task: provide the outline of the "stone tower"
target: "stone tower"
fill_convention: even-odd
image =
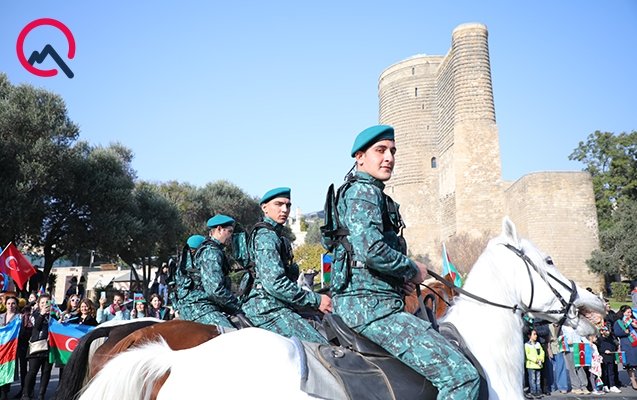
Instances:
[[[514,184],[502,181],[500,154],[493,96],[487,29],[483,24],[471,23],[458,26],[452,33],[451,48],[445,56],[418,55],[392,65],[382,72],[379,81],[379,123],[394,126],[398,156],[393,178],[387,182],[386,192],[401,204],[401,212],[407,226],[405,233],[412,255],[427,255],[438,265],[440,258],[439,243],[462,231],[475,235],[499,233],[503,215],[510,215],[521,233],[553,256],[561,270],[583,284],[599,287],[599,278],[589,274],[584,262],[597,246],[597,220],[590,176],[581,173],[543,174],[541,178],[524,177]],[[574,222],[568,205],[562,201],[549,204],[540,200],[550,191],[558,189],[567,192],[566,197],[581,205],[579,209],[586,223]],[[529,221],[547,222],[546,215],[560,220],[559,229],[530,229]],[[572,235],[572,229],[588,226],[583,246],[581,239],[573,238],[579,244],[560,248]],[[522,190],[530,197],[519,197]],[[534,208],[524,207],[523,204],[533,204]]]
[[[429,248],[434,240],[448,238],[460,230],[478,234],[484,231],[498,231],[504,208],[504,192],[492,190],[501,184],[501,166],[493,97],[486,26],[478,24],[464,24],[455,29],[452,36],[452,46],[447,56],[416,56],[391,66],[381,74],[379,86],[380,110],[380,123],[395,126],[399,156],[394,176],[388,183],[387,191],[403,205],[402,212],[406,222],[408,235],[426,239],[410,245],[414,254],[430,253]]]

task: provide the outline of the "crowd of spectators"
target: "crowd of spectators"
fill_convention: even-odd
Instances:
[[[94,326],[106,321],[150,317],[166,320],[174,318],[173,308],[165,305],[165,299],[158,293],[152,293],[147,300],[137,295],[131,300],[128,292],[114,292],[110,294],[104,290],[97,301],[85,297],[84,280],[78,283],[77,278],[72,278],[64,299],[59,304],[47,293],[30,292],[28,296],[22,297],[14,292],[0,293],[0,327],[5,326],[16,319],[20,319],[20,329],[16,359],[15,378],[14,383],[0,386],[0,400],[6,400],[10,398],[28,400],[35,399],[44,400],[53,367],[58,367],[62,373],[63,365],[54,365],[49,362],[49,350],[38,351],[30,350],[30,344],[40,340],[48,339],[48,328],[50,319],[53,318],[63,323]],[[152,288],[167,294],[163,289],[165,279],[160,276],[166,271],[160,270],[155,281],[159,284]],[[12,396],[11,387],[18,388]],[[35,391],[38,377],[40,377],[39,385]]]
[[[525,397],[530,398],[538,398],[555,393],[582,395],[590,394],[600,396],[606,393],[620,393],[624,390],[637,390],[637,379],[635,372],[637,365],[637,321],[630,306],[624,305],[616,312],[611,309],[609,302],[606,298],[607,315],[596,336],[582,337],[572,328],[545,321],[526,319],[524,336],[525,344]],[[619,375],[620,366],[626,370],[630,381],[625,384],[621,382]]]

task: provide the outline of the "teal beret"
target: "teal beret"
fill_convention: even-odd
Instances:
[[[200,235],[191,235],[187,240],[187,245],[192,249],[196,249],[201,246],[201,245],[206,239],[204,236]]]
[[[207,224],[208,228],[213,228],[217,226],[224,226],[231,225],[235,223],[234,219],[228,216],[221,214],[217,214],[208,220]]]
[[[364,151],[369,147],[378,141],[387,139],[394,140],[394,128],[388,125],[375,125],[364,130],[357,135],[351,150],[351,157],[355,156],[356,152],[360,151]]]
[[[263,204],[266,203],[272,199],[279,197],[282,197],[290,199],[291,191],[291,189],[287,187],[281,187],[273,189],[272,189],[265,193],[261,199],[259,204]]]

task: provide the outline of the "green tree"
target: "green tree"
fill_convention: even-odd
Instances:
[[[589,172],[592,176],[600,229],[604,230],[611,224],[613,210],[621,200],[625,198],[637,200],[637,131],[616,135],[612,133],[596,131],[588,136],[586,142],[580,142],[578,146],[568,158],[586,164],[584,170]]]
[[[321,271],[321,255],[326,252],[320,244],[304,244],[299,246],[294,249],[294,260],[299,266],[300,272],[312,269],[316,271]]]
[[[204,229],[203,219],[205,218],[204,204],[200,200],[199,193],[199,189],[195,186],[188,183],[183,183],[175,181],[164,182],[158,184],[158,189],[161,194],[173,204],[177,207],[184,230],[183,237],[179,239],[184,239],[193,234],[200,234]]]
[[[184,229],[177,206],[163,196],[158,185],[146,182],[138,182],[133,193],[135,222],[131,223],[125,246],[120,249],[119,255],[128,265],[140,264],[144,266],[142,280],[144,289],[153,277],[151,273],[151,266],[160,267],[162,260],[166,260],[177,252],[179,241]],[[153,259],[159,260],[156,264]]]
[[[633,279],[637,277],[637,218],[637,132],[616,134],[597,131],[588,136],[586,143],[581,141],[569,158],[586,164],[585,170],[592,175],[600,233],[600,249],[594,252],[587,263],[593,272],[608,274],[607,278],[615,274],[625,275]]]
[[[10,241],[21,243],[29,243],[29,237],[36,237],[40,235],[41,222],[44,216],[52,176],[59,180],[64,179],[63,171],[56,170],[64,164],[64,159],[68,156],[72,143],[78,138],[79,127],[69,119],[64,101],[58,95],[27,85],[12,86],[6,75],[0,72],[0,166],[0,215],[4,215],[0,237],[0,243],[4,244]]]
[[[262,212],[257,199],[248,195],[241,189],[237,186],[227,181],[221,180],[206,185],[199,191],[198,196],[199,201],[202,205],[201,226],[205,229],[207,220],[215,214],[223,214],[231,216],[240,224],[245,227],[251,227],[260,219]]]
[[[65,156],[60,156],[56,171],[49,176],[47,193],[42,197],[42,215],[39,235],[30,238],[30,242],[33,246],[41,248],[44,254],[44,278],[48,276],[54,262],[62,256],[75,254],[78,249],[94,249],[103,255],[114,257],[126,242],[127,233],[134,220],[133,200],[132,196],[134,173],[130,166],[132,155],[129,150],[119,145],[112,145],[108,147],[92,147],[81,141],[75,146],[66,150]]]
[[[307,233],[305,239],[305,244],[321,244],[320,222],[316,221],[312,222],[308,223]]]
[[[608,227],[600,232],[600,249],[594,251],[591,258],[587,262],[591,270],[596,273],[615,274],[628,277],[631,279],[637,279],[637,201],[630,199],[623,199],[612,213],[612,218]]]

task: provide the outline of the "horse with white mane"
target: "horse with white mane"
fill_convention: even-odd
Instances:
[[[528,241],[519,238],[512,222],[505,217],[502,234],[491,240],[466,279],[465,293],[458,296],[442,322],[453,324],[464,340],[466,345],[480,363],[488,381],[490,399],[523,399],[524,356],[522,334],[522,314],[526,313],[533,317],[563,323],[576,329],[580,335],[594,334],[596,327],[587,319],[596,313],[604,314],[604,304],[599,298],[565,278],[555,267],[550,259]],[[297,342],[259,328],[250,328],[223,335],[191,349],[173,351],[161,341],[148,344],[121,354],[110,361],[85,389],[80,399],[107,399],[118,400],[126,398],[145,399],[207,398],[214,392],[214,397],[307,399],[312,398],[345,399],[346,395],[339,387],[336,378],[329,379],[321,385],[334,391],[316,398],[301,390],[301,384],[316,375],[311,362]],[[167,378],[156,394],[157,380]]]

